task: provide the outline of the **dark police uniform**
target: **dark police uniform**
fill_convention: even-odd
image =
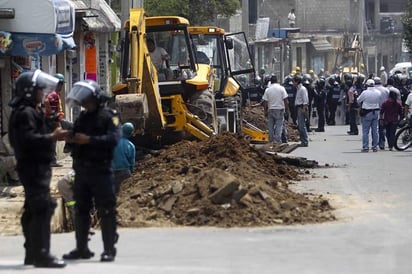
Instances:
[[[17,162],[17,171],[24,188],[25,195],[24,210],[21,219],[22,228],[25,239],[24,246],[26,250],[24,264],[39,267],[64,267],[65,263],[50,254],[50,224],[52,215],[57,204],[50,194],[51,169],[50,165],[54,155],[53,142],[57,136],[64,137],[60,128],[49,134],[44,114],[37,105],[40,101],[44,90],[57,84],[57,79],[53,79],[46,73],[37,70],[33,72],[23,72],[16,81],[15,97],[8,103],[12,108],[9,124],[9,137],[11,145],[14,149]]]
[[[324,131],[325,121],[325,106],[326,96],[324,88],[325,88],[324,85],[316,85],[314,92],[315,90],[314,103],[316,107],[318,118],[318,125],[316,131],[322,132]]]
[[[330,125],[334,125],[336,124],[335,117],[337,108],[341,93],[341,86],[338,84],[334,84],[336,85],[329,86],[327,94],[326,103],[327,101],[328,111],[327,124]]]
[[[26,259],[26,264],[30,264],[34,260],[42,260],[42,257],[48,256],[50,248],[50,223],[56,203],[50,196],[51,164],[53,157],[53,152],[52,140],[45,122],[45,118],[44,114],[31,105],[20,105],[13,110],[11,115],[9,127],[10,141],[15,151],[15,156],[17,160],[17,171],[25,191],[25,196],[24,211],[22,215],[21,221],[23,233],[25,237]]]
[[[72,148],[73,166],[76,174],[73,188],[76,205],[76,241],[78,250],[88,250],[87,246],[90,223],[90,212],[94,202],[97,209],[101,227],[105,253],[115,256],[116,252],[114,247],[116,235],[116,199],[115,195],[113,171],[111,165],[114,149],[118,142],[120,135],[119,119],[116,112],[106,107],[99,106],[95,112],[83,111],[75,122],[73,129],[73,134],[79,133],[83,133],[90,136],[90,143],[81,145],[74,143]]]
[[[293,124],[297,125],[297,111],[295,105],[295,99],[297,90],[295,86],[292,85],[294,84],[284,83],[283,85],[288,95],[289,106],[289,110]]]

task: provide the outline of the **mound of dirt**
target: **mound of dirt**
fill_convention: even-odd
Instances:
[[[129,227],[156,226],[209,226],[228,227],[261,226],[280,224],[313,223],[334,220],[332,209],[327,201],[320,196],[299,194],[292,191],[288,188],[289,181],[299,179],[299,171],[285,164],[276,163],[274,157],[250,146],[243,138],[230,133],[226,133],[201,142],[193,141],[182,141],[163,150],[156,156],[151,155],[138,163],[135,175],[123,182],[118,198],[118,219],[120,226]]]

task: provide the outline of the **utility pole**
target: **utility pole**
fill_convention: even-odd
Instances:
[[[249,39],[249,0],[242,0],[242,31],[245,32],[247,38]]]
[[[365,1],[363,0],[359,0],[359,27],[360,41],[360,45],[363,49],[364,45],[363,46],[364,39],[364,34],[365,10]]]

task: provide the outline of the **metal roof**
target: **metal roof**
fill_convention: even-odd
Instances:
[[[334,48],[326,39],[323,39],[319,40],[311,41],[312,46],[314,47],[316,51],[327,51],[334,50]]]
[[[115,32],[121,30],[121,20],[117,15],[111,8],[104,0],[95,0],[89,1],[89,5],[83,0],[72,0],[73,5],[74,4],[76,12],[76,17],[81,17],[84,22],[86,27],[89,31],[102,32]]]

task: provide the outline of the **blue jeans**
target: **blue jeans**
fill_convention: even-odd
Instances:
[[[285,110],[283,109],[269,109],[268,112],[268,121],[269,141],[271,142],[275,141],[276,142],[281,143],[281,138],[284,121],[284,114]]]
[[[300,136],[300,138],[301,144],[306,145],[308,145],[308,138],[306,124],[306,115],[308,115],[304,112],[302,107],[298,107],[297,110],[298,129]]]
[[[379,110],[373,110],[375,111],[371,111],[364,116],[362,118],[362,149],[369,149],[369,131],[371,131],[372,139],[372,149],[377,149],[379,141],[378,130],[378,128]]]

